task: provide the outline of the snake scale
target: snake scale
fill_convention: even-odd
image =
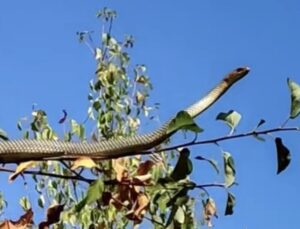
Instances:
[[[172,119],[171,119],[159,128],[148,134],[140,135],[118,139],[114,139],[97,142],[69,142],[45,140],[22,140],[0,141],[0,163],[16,163],[31,160],[69,159],[69,160],[84,156],[100,159],[106,159],[126,156],[148,150],[158,145],[170,137],[174,133],[168,133],[168,127]],[[247,67],[241,67],[234,70],[225,76],[222,81],[218,84],[203,97],[201,99],[184,110],[186,112],[193,118],[202,113],[221,97],[233,84],[246,75],[251,70]]]

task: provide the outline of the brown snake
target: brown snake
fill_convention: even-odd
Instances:
[[[140,135],[118,139],[114,139],[91,143],[85,142],[69,142],[46,140],[23,140],[1,141],[0,144],[0,163],[13,163],[31,160],[69,159],[75,159],[79,157],[84,156],[100,159],[106,159],[126,156],[148,150],[158,145],[175,133],[168,133],[168,126],[172,119],[171,119],[159,128],[148,134]],[[233,84],[246,75],[251,70],[247,67],[242,67],[236,69],[225,76],[223,80],[198,101],[184,110],[186,112],[193,118],[202,113],[221,97]]]

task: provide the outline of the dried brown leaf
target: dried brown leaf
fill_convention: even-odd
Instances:
[[[31,209],[28,209],[17,221],[7,220],[6,220],[0,224],[0,229],[25,229],[29,226],[33,224],[33,213]]]
[[[50,225],[54,224],[55,223],[59,222],[60,218],[60,214],[63,210],[64,209],[64,205],[56,205],[49,207],[47,210],[47,220],[40,223],[39,225],[39,229],[48,229]]]
[[[140,164],[137,170],[137,175],[144,175],[148,173],[150,171],[154,164],[154,162],[150,160],[148,160]]]
[[[217,217],[217,211],[215,203],[213,199],[212,198],[208,198],[204,204],[203,215],[208,227],[212,227],[213,226],[212,222],[212,218],[213,216]]]

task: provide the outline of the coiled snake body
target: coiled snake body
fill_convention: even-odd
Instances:
[[[105,159],[121,157],[148,150],[158,145],[170,137],[174,133],[168,133],[168,125],[172,119],[151,133],[143,135],[138,135],[121,139],[115,139],[92,143],[82,142],[68,142],[44,140],[20,140],[4,141],[0,142],[0,163],[13,163],[31,160],[65,159],[75,159],[81,156],[94,157],[98,159]],[[229,73],[221,82],[198,101],[184,110],[186,112],[193,118],[200,114],[208,108],[215,102],[236,82],[247,74],[251,70],[247,67],[241,67]]]

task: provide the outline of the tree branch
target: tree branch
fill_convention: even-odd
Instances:
[[[93,179],[91,179],[85,178],[81,176],[71,176],[58,174],[52,173],[47,173],[39,171],[24,171],[23,174],[27,174],[36,175],[52,177],[63,179],[76,180],[85,182],[90,184],[91,183],[95,180]],[[4,172],[13,173],[16,171],[12,169],[3,168],[5,167],[0,167],[0,171]]]
[[[199,141],[194,141],[194,140],[190,142],[177,145],[160,149],[156,151],[146,151],[141,154],[147,154],[158,153],[160,152],[173,150],[184,147],[196,145],[205,144],[216,144],[222,141],[225,141],[233,139],[242,138],[252,136],[266,135],[270,133],[276,132],[291,131],[300,131],[300,127],[277,127],[279,128],[265,129],[267,130],[256,131],[256,130],[244,133],[227,136],[220,137],[216,138]]]

